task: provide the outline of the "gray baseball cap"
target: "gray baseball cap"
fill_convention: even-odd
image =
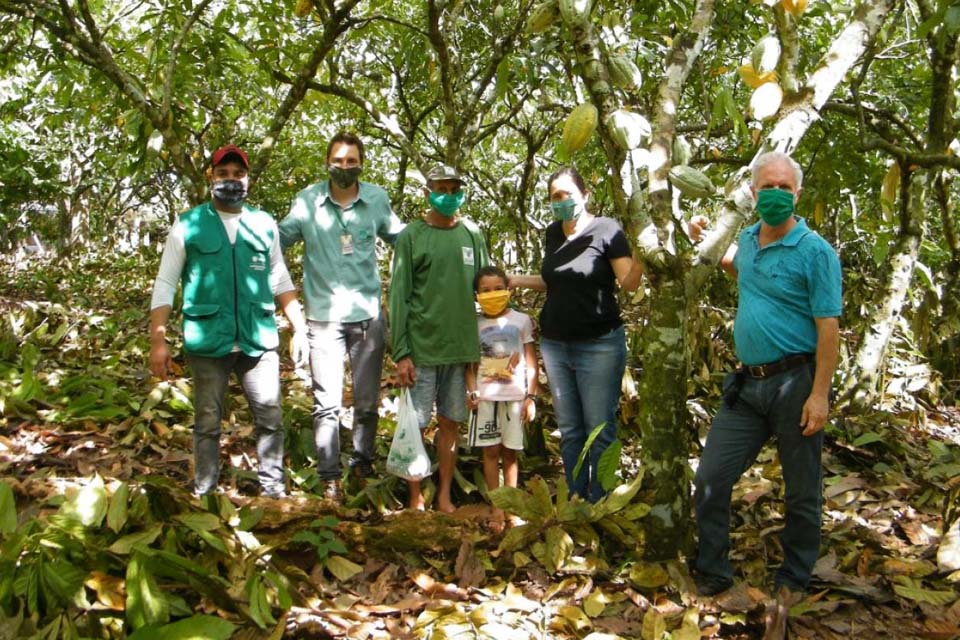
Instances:
[[[463,180],[455,168],[448,165],[438,164],[430,169],[427,173],[426,178],[428,183],[441,180],[454,180],[463,183]]]

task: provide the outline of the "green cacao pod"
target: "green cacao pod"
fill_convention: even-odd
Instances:
[[[559,16],[559,9],[557,0],[546,0],[534,6],[528,19],[527,24],[527,32],[534,34],[542,33],[554,24]]]
[[[671,168],[669,174],[669,180],[673,186],[677,188],[684,196],[692,198],[700,198],[712,196],[717,192],[712,182],[705,174],[698,170],[686,165],[678,165]]]
[[[614,86],[624,89],[635,89],[639,88],[642,82],[642,76],[638,67],[629,57],[621,55],[616,55],[609,59],[608,69],[610,78]]]
[[[611,137],[622,149],[629,150],[637,149],[651,135],[651,125],[642,115],[622,109],[618,109],[609,116],[606,124]]]
[[[598,113],[596,107],[590,103],[584,103],[574,108],[567,118],[564,124],[562,138],[562,144],[568,153],[572,153],[584,147],[596,129],[598,122]]]
[[[560,15],[567,24],[571,26],[577,26],[586,25],[589,20],[592,7],[592,0],[559,0],[559,5]]]
[[[754,47],[751,53],[751,63],[755,71],[759,74],[769,73],[776,69],[781,53],[781,47],[779,39],[774,35],[767,35],[760,40]]]
[[[682,135],[677,135],[673,137],[672,146],[672,164],[676,166],[679,165],[688,165],[692,157],[692,149],[690,143]]]

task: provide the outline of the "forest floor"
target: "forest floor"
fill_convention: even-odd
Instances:
[[[224,494],[201,501],[190,496],[192,422],[189,372],[164,383],[148,378],[146,312],[152,266],[132,257],[11,268],[12,278],[0,287],[0,548],[0,637],[186,637],[183,620],[202,637],[511,638],[761,638],[771,575],[781,558],[782,482],[774,448],[767,447],[734,491],[732,543],[738,586],[715,598],[697,598],[685,561],[646,562],[638,525],[645,514],[631,461],[639,440],[626,419],[620,495],[634,498],[602,512],[584,507],[567,511],[549,403],[535,425],[545,436],[545,449],[523,458],[517,511],[529,522],[502,532],[491,526],[476,454],[463,450],[458,468],[455,514],[403,511],[403,483],[382,473],[362,488],[348,480],[349,498],[342,507],[320,499],[312,459],[309,387],[288,365],[283,369],[290,499],[256,498],[252,432],[243,396],[232,385],[222,446]],[[915,388],[912,402],[861,415],[836,414],[824,452],[824,517],[822,549],[809,592],[790,609],[789,638],[960,638],[960,571],[949,563],[960,555],[960,533],[945,531],[944,520],[956,521],[960,488],[960,411],[926,402]],[[378,446],[384,455],[395,426],[395,393],[387,373]],[[719,398],[707,379],[691,409],[702,432]]]

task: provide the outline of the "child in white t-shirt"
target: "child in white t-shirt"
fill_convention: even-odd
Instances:
[[[502,458],[504,485],[517,487],[519,471],[516,452],[523,449],[523,425],[535,419],[535,400],[538,387],[538,362],[534,345],[533,324],[529,316],[507,307],[510,296],[506,275],[499,267],[487,266],[479,270],[474,281],[474,287],[482,313],[478,320],[481,354],[479,365],[468,367],[465,374],[468,406],[472,409],[469,428],[469,444],[483,449],[483,471],[488,490],[499,487],[499,463]],[[495,508],[493,512],[495,522],[502,522],[503,512]]]

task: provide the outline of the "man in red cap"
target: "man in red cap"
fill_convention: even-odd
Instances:
[[[212,199],[181,214],[169,232],[154,287],[150,315],[150,371],[159,378],[168,377],[171,361],[166,342],[166,328],[178,282],[183,286],[183,339],[187,360],[194,375],[194,423],[195,495],[205,495],[217,489],[219,473],[219,445],[224,397],[231,372],[237,374],[252,413],[257,440],[258,474],[262,495],[278,499],[286,494],[283,470],[284,437],[280,406],[278,338],[274,309],[279,305],[293,326],[292,356],[299,366],[305,364],[308,351],[304,317],[282,257],[276,223],[270,214],[244,204],[249,185],[247,153],[233,144],[215,150],[208,175]]]

